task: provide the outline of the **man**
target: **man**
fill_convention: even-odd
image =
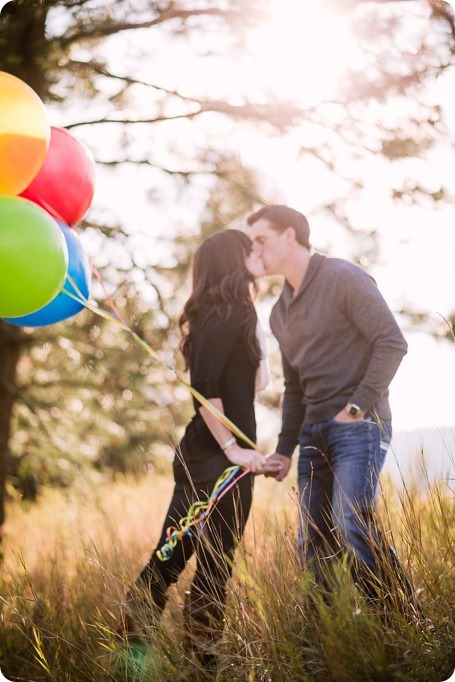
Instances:
[[[288,207],[276,205],[263,208],[248,218],[254,247],[261,256],[266,275],[279,274],[285,277],[284,288],[271,313],[270,324],[281,349],[285,387],[282,409],[282,426],[276,452],[269,460],[281,462],[280,472],[268,474],[282,481],[288,473],[294,448],[299,441],[298,481],[300,505],[298,542],[301,559],[310,562],[320,580],[327,585],[327,557],[347,549],[353,558],[353,576],[370,598],[376,599],[386,584],[390,588],[391,573],[398,577],[399,585],[410,598],[410,588],[392,548],[388,547],[374,519],[373,510],[379,476],[391,438],[391,416],[388,398],[388,387],[407,349],[407,344],[392,314],[372,278],[360,268],[342,259],[330,258],[310,252],[309,225],[304,215]]]

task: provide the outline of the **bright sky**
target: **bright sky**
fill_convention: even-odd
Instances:
[[[123,38],[112,38],[109,54],[110,69],[115,73],[124,73],[127,66],[134,69],[137,77],[188,94],[225,98],[232,103],[241,103],[243,95],[259,99],[261,91],[311,107],[332,95],[347,66],[372,68],[375,64],[364,64],[352,33],[348,14],[330,15],[312,0],[271,0],[272,21],[256,28],[249,37],[250,58],[245,61],[215,56],[193,57],[185,39],[172,44],[165,32],[155,32],[150,63],[138,57],[142,40],[150,52],[150,33],[134,31],[125,54]],[[445,137],[439,144],[418,159],[390,162],[375,154],[359,162],[358,173],[366,185],[346,207],[353,228],[373,228],[380,237],[379,261],[368,267],[394,312],[404,306],[428,311],[434,320],[455,311],[454,277],[455,267],[455,185],[454,150]],[[137,156],[152,149],[158,163],[182,165],[183,155],[194,156],[194,148],[209,141],[214,149],[228,146],[260,174],[263,195],[271,202],[285,203],[305,213],[310,219],[314,247],[340,257],[353,258],[358,247],[352,238],[319,207],[325,202],[343,197],[347,187],[341,178],[329,174],[312,155],[300,156],[301,146],[319,142],[325,132],[312,125],[303,125],[288,135],[265,135],[259,126],[243,127],[216,117],[204,117],[191,126],[191,134],[184,123],[165,124],[150,131],[137,129]],[[455,383],[455,344],[436,340],[418,331],[411,331],[404,319],[399,318],[409,343],[409,352],[392,385],[391,396],[396,429],[455,426],[453,387]],[[148,185],[154,185],[156,204],[138,180],[137,169],[129,167],[107,174],[100,172],[95,203],[111,207],[128,223],[139,260],[148,252],[160,253],[155,240],[175,224],[191,226],[203,186],[186,195],[184,202],[168,188],[157,171],[149,170]],[[389,196],[392,182],[416,181],[432,191],[443,185],[449,189],[450,201],[443,204],[423,203],[417,206],[394,203]],[[426,96],[443,105],[453,138],[455,132],[454,67],[430,87]],[[416,35],[428,34],[428,8],[426,3],[396,3],[409,7],[409,20],[401,49],[412,50]],[[100,141],[109,136],[114,145],[119,129],[104,127],[73,130],[96,152]],[[154,94],[139,87],[131,90],[134,108],[145,111],[153,104]],[[219,36],[205,36],[207,50],[217,47]],[[343,172],[352,173],[356,162],[345,157]],[[398,105],[389,104],[390,117],[399,112]],[[393,2],[379,11],[396,12]],[[358,11],[371,11],[371,2]],[[111,257],[122,260],[120,251]],[[145,238],[151,246],[144,249]]]

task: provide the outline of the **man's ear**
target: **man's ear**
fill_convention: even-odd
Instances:
[[[295,230],[293,227],[289,226],[285,228],[284,233],[286,238],[286,242],[288,243],[292,243],[296,241],[296,237]]]

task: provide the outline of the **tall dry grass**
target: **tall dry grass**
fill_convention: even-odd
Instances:
[[[380,497],[380,518],[387,536],[397,550],[419,594],[420,605],[433,626],[389,606],[387,617],[371,608],[352,582],[347,561],[340,561],[335,570],[336,589],[329,596],[318,589],[310,572],[297,563],[295,548],[297,511],[294,473],[284,484],[257,478],[253,511],[237,555],[233,578],[229,584],[225,631],[219,650],[219,673],[209,675],[182,649],[182,601],[191,581],[192,565],[188,566],[177,585],[171,589],[169,603],[158,631],[140,653],[120,647],[114,634],[123,597],[146,561],[159,533],[173,485],[169,476],[152,474],[139,482],[126,479],[96,486],[83,481],[69,494],[48,490],[38,504],[28,507],[17,500],[10,504],[4,542],[5,558],[1,576],[0,669],[9,680],[70,682],[121,680],[221,680],[289,682],[358,680],[364,682],[441,682],[449,677],[455,665],[453,619],[455,600],[453,567],[454,511],[449,482],[397,488],[385,479]]]

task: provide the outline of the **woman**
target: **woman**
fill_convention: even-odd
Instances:
[[[192,554],[196,552],[197,566],[191,588],[186,594],[184,617],[188,643],[204,664],[210,664],[214,656],[213,645],[221,636],[227,581],[231,574],[235,547],[243,533],[252,503],[253,474],[273,470],[263,456],[240,441],[205,407],[194,399],[195,412],[176,451],[173,465],[175,488],[158,543],[136,584],[151,595],[154,613],[158,615],[165,608],[167,588],[178,578]],[[252,249],[252,243],[245,234],[237,230],[227,230],[208,238],[196,251],[193,262],[193,288],[180,319],[182,337],[181,348],[193,387],[229,418],[248,438],[255,442],[256,432],[254,409],[255,385],[261,358],[261,350],[257,332],[257,317],[252,298],[255,278],[264,274],[262,263]],[[249,469],[252,473],[245,475],[216,504],[207,521],[177,543],[169,560],[161,561],[156,554],[167,540],[166,530],[187,515],[188,509],[195,500],[207,500],[218,478],[224,470],[233,465]],[[124,614],[124,634],[132,636],[135,629],[131,609]],[[134,606],[134,600],[130,594],[129,604]]]

